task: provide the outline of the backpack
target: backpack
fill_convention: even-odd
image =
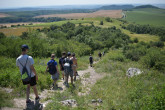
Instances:
[[[19,60],[18,58],[18,60],[21,65],[23,68],[21,74],[21,78],[23,82],[30,82],[31,78],[31,71],[29,76],[28,71],[26,67],[27,62],[28,58],[27,59],[24,67],[23,65]]]
[[[70,73],[72,70],[70,63],[71,60],[69,58],[65,58],[64,70],[66,73]]]
[[[54,64],[56,62],[53,60],[52,62],[48,64],[48,68],[49,68],[48,72],[52,75],[56,73],[57,72],[56,67]]]

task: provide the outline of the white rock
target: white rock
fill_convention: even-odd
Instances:
[[[132,76],[138,75],[142,73],[140,69],[136,68],[129,68],[127,71],[126,75],[129,77],[134,77]]]

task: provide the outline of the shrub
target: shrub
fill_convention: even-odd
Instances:
[[[103,21],[100,21],[100,25],[103,25]]]
[[[133,42],[134,40],[134,43],[138,43],[138,38],[134,38]]]
[[[165,57],[165,51],[161,51],[160,49],[156,48],[150,48],[147,52],[146,56],[144,56],[141,60],[142,64],[146,65],[148,68],[152,68],[156,69],[160,71],[165,71],[165,59],[164,61]]]

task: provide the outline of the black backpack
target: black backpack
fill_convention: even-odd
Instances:
[[[49,70],[48,71],[51,75],[55,74],[57,72],[56,67],[54,64],[55,62],[53,59],[53,62],[49,63],[48,66]]]
[[[25,66],[23,66],[23,65],[19,60],[18,58],[18,60],[21,65],[23,68],[21,74],[21,78],[23,82],[30,82],[31,78],[31,72],[30,70],[30,74],[29,76],[28,71],[26,67],[26,66],[28,59],[28,57],[25,64]]]
[[[69,58],[65,58],[65,60],[64,69],[65,73],[69,73],[72,72],[72,68],[70,62],[71,60]]]

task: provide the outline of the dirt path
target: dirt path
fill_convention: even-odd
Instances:
[[[82,85],[81,86],[83,91],[79,92],[78,95],[80,96],[88,94],[90,91],[90,89],[97,81],[98,80],[104,77],[106,75],[102,74],[99,74],[95,72],[94,68],[90,67],[88,67],[88,69],[80,71],[78,71],[79,77],[78,75],[77,80],[81,80]],[[51,98],[54,92],[62,92],[66,90],[67,89],[63,84],[63,80],[60,80],[58,84],[58,86],[61,88],[58,90],[48,90],[46,89],[39,94],[39,95],[41,98],[40,104],[35,105],[34,102],[32,104],[28,109],[28,110],[31,109],[31,110],[35,108],[34,107],[38,106],[40,110],[41,110],[45,108],[47,104],[51,102]],[[14,104],[15,108],[2,108],[2,110],[16,110],[25,109],[26,107],[26,99],[24,98],[15,98],[14,100]],[[30,97],[33,101],[34,99],[35,95],[34,94],[30,94]]]

